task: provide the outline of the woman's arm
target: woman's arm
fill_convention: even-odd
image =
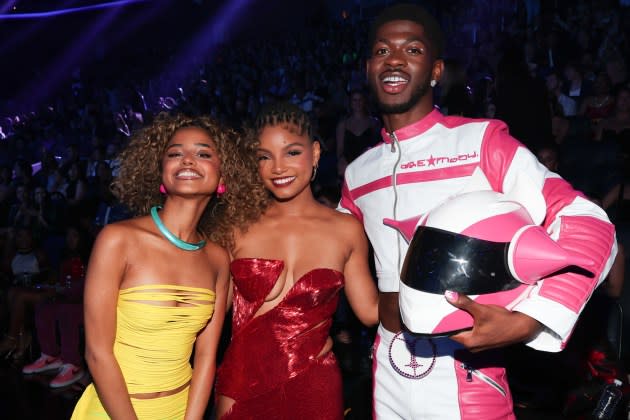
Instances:
[[[349,227],[343,231],[351,241],[352,249],[344,268],[345,286],[345,292],[349,303],[358,319],[367,326],[371,326],[378,323],[378,294],[375,281],[373,279],[369,269],[368,260],[368,242],[364,232],[363,227],[359,221],[350,216],[344,216]]]
[[[225,316],[229,283],[229,257],[225,254],[218,274],[216,286],[216,297],[213,316],[208,324],[198,336],[195,343],[194,358],[194,368],[189,392],[185,420],[202,419],[211,395],[216,369],[216,354]]]
[[[86,340],[86,360],[100,400],[108,415],[116,419],[137,419],[130,400],[127,387],[119,365],[113,352],[116,330],[116,309],[119,290],[127,264],[125,239],[129,234],[125,229],[115,225],[107,225],[100,233],[95,242],[88,266],[86,278],[84,297],[85,330]]]

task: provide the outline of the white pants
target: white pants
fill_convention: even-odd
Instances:
[[[394,334],[380,325],[375,339],[373,368],[374,378],[374,420],[415,419],[476,420],[515,419],[512,407],[512,401],[504,368],[492,363],[492,358],[497,356],[495,352],[470,353],[457,343],[447,338],[425,339],[404,333]]]

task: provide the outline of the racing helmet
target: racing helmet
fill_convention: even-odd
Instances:
[[[472,327],[473,319],[470,314],[451,305],[444,297],[444,292],[448,290],[467,295],[478,303],[502,306],[509,310],[530,294],[537,281],[560,270],[573,265],[587,269],[592,262],[587,258],[565,250],[556,243],[543,228],[534,222],[528,210],[511,196],[489,190],[465,192],[450,198],[430,211],[420,219],[406,255],[402,269],[399,296],[402,321],[406,328],[413,333],[430,336],[448,336]]]

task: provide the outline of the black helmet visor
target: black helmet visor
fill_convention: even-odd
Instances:
[[[480,295],[513,289],[522,284],[510,274],[507,263],[507,252],[509,243],[488,241],[474,238],[431,227],[420,226],[416,231],[408,249],[401,275],[402,282],[414,289],[429,293],[442,294],[448,290],[470,295]]]

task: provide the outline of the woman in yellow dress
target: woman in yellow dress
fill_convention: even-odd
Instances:
[[[240,171],[241,166],[237,134],[208,118],[160,115],[152,125],[139,132],[121,155],[120,173],[113,185],[121,201],[141,216],[106,226],[97,237],[88,267],[84,294],[86,342],[86,360],[93,379],[75,407],[72,419],[108,418],[123,419],[201,419],[206,409],[214,379],[217,347],[224,319],[229,280],[229,257],[226,249],[232,241],[231,231],[234,225],[247,220],[249,191]],[[193,368],[190,362],[194,346]]]

